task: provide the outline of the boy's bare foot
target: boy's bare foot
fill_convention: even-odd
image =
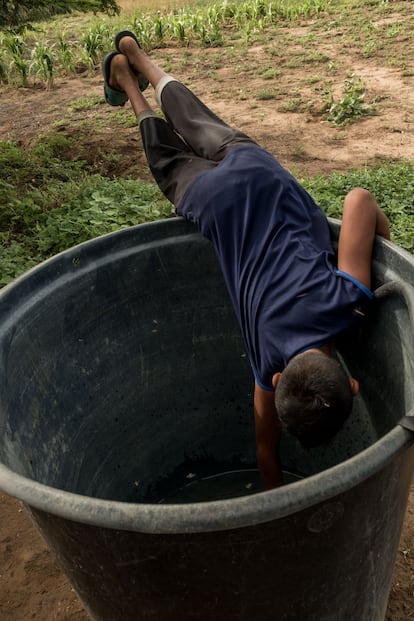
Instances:
[[[123,106],[129,98],[133,109],[137,117],[144,111],[152,110],[141,91],[140,86],[137,82],[137,77],[130,66],[127,57],[119,52],[112,52],[105,57],[102,67],[105,82],[104,91],[106,100],[110,105],[117,106]]]
[[[115,90],[126,92],[126,86],[132,80],[136,86],[136,77],[131,70],[127,58],[122,54],[115,54],[112,58],[110,64],[108,85]]]
[[[136,36],[130,36],[126,30],[124,35],[122,32],[117,35],[116,40],[116,46],[118,50],[126,56],[130,65],[137,76],[142,76],[148,80],[152,85],[155,88],[161,78],[167,75],[164,71],[155,64],[139,46],[135,37]]]

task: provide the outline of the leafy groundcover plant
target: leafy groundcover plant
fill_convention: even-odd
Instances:
[[[0,143],[0,169],[2,173],[0,181],[0,257],[0,287],[5,285],[24,271],[43,260],[82,241],[129,226],[174,216],[174,208],[162,195],[155,184],[126,179],[109,179],[96,174],[82,160],[68,161],[61,157],[71,140],[63,135],[43,139],[32,151],[24,150],[14,143],[6,142]],[[365,187],[372,191],[390,219],[393,241],[414,253],[414,207],[412,201],[414,190],[414,165],[408,162],[388,162],[373,168],[365,168],[345,173],[302,179],[302,182],[328,216],[340,218],[343,198],[350,189],[357,186]]]

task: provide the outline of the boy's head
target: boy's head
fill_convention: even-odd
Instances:
[[[352,398],[358,391],[358,382],[348,377],[338,362],[333,358],[320,351],[313,350],[301,354],[293,358],[282,373],[275,376],[275,403],[277,412],[284,428],[298,439],[305,448],[309,448],[327,443],[341,428],[352,410]]]

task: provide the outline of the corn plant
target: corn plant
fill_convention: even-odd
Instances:
[[[6,64],[3,58],[3,57],[0,56],[0,82],[6,82],[7,80],[7,69]]]
[[[57,43],[58,45],[57,50],[57,54],[59,62],[63,69],[67,73],[71,73],[73,69],[74,65],[74,56],[73,52],[72,47],[69,42],[65,37],[63,33],[59,32],[57,36]]]
[[[221,29],[220,24],[216,22],[208,22],[206,27],[203,25],[200,31],[200,35],[202,43],[206,46],[217,47],[223,45],[223,35]]]
[[[253,27],[248,21],[244,26],[242,33],[243,39],[246,46],[250,45],[251,44]]]
[[[200,21],[197,26],[197,30],[196,31],[199,36],[201,41],[203,45],[207,45],[208,35],[206,27],[204,22]]]
[[[262,0],[254,0],[250,3],[246,2],[244,4],[244,9],[246,17],[247,18],[253,21],[255,21],[262,17],[266,14],[266,3]]]
[[[147,18],[140,18],[134,17],[132,29],[136,35],[139,41],[142,48],[147,50],[151,48],[152,43],[153,39],[153,26],[151,21]]]
[[[234,14],[233,18],[236,28],[240,30],[243,30],[247,21],[248,24],[248,21],[245,8],[245,4],[240,4],[237,8]]]
[[[168,29],[168,23],[160,16],[162,15],[157,15],[153,21],[153,29],[155,42],[159,45],[163,43],[165,39]]]
[[[303,15],[307,17],[311,15],[318,14],[325,9],[325,4],[324,0],[307,0],[302,2]]]
[[[313,14],[320,12],[329,0],[303,0],[299,2],[292,0],[220,0],[196,9],[183,8],[165,14],[159,11],[155,15],[136,14],[129,29],[135,32],[143,48],[148,50],[155,46],[162,46],[166,40],[174,40],[183,45],[187,45],[195,38],[199,38],[203,46],[222,46],[226,27],[239,30],[246,43],[250,43],[256,31],[264,31],[267,26],[281,19],[292,19],[298,16]],[[26,86],[29,71],[41,76],[51,88],[54,75],[60,69],[69,74],[79,66],[95,70],[104,51],[112,47],[113,30],[105,23],[100,22],[90,27],[80,39],[80,48],[78,52],[73,42],[61,33],[57,35],[53,52],[46,49],[44,43],[31,44],[31,50],[27,48],[23,34],[8,34],[3,37],[5,53],[0,71],[0,80],[18,75],[22,84]]]
[[[35,45],[31,53],[31,62],[29,66],[29,73],[40,76],[46,83],[48,91],[53,87],[54,75],[54,67],[55,61],[54,46],[49,46],[46,42],[44,43],[35,42]]]
[[[172,26],[172,30],[175,37],[178,41],[178,42],[183,43],[186,41],[186,25],[182,17],[178,17],[180,18],[174,20]]]
[[[207,18],[209,22],[209,23],[214,24],[224,23],[225,20],[222,6],[218,4],[214,4],[207,9]]]
[[[84,58],[87,65],[90,69],[94,69],[98,63],[100,55],[107,49],[110,47],[111,41],[111,32],[106,24],[96,24],[95,26],[90,28],[83,36],[83,42]]]
[[[21,36],[10,33],[5,36],[3,40],[3,44],[5,48],[9,53],[11,57],[11,61],[9,65],[9,72],[12,73],[14,69],[19,76],[22,86],[27,86],[28,64],[26,57],[26,46]]]

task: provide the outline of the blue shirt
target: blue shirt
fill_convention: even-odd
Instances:
[[[325,215],[301,185],[267,152],[256,146],[241,146],[231,150],[216,167],[198,176],[188,189],[177,209],[178,213],[194,223],[198,228],[214,245],[244,337],[248,354],[257,383],[264,389],[272,390],[272,375],[283,369],[291,358],[302,351],[325,344],[353,325],[372,295],[366,287],[347,274],[336,270],[328,223]]]

